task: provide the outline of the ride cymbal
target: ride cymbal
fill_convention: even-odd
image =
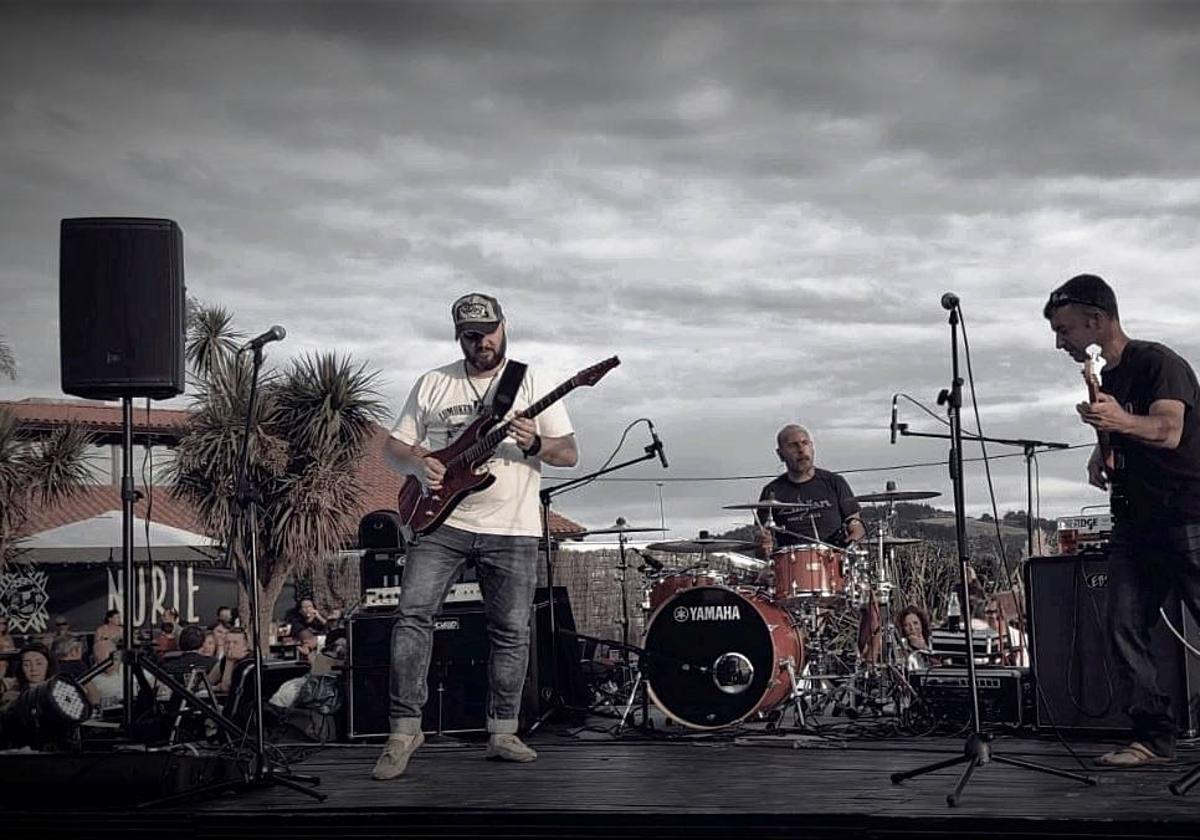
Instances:
[[[635,527],[615,526],[609,528],[583,531],[577,536],[584,537],[594,535],[606,535],[627,533],[660,532],[666,530],[660,527]]]
[[[884,492],[861,495],[854,498],[858,501],[866,503],[873,502],[883,502],[908,501],[933,498],[942,495],[936,491],[884,491]]]
[[[747,541],[710,538],[698,538],[700,539],[682,540],[654,543],[647,545],[647,550],[671,553],[706,553],[716,551],[747,551],[756,549],[756,543]]]
[[[788,502],[771,499],[748,504],[736,504],[723,506],[722,509],[729,510],[759,510],[782,509],[792,509],[804,507],[804,503],[794,502]]]

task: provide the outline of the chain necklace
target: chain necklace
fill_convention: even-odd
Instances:
[[[481,393],[475,386],[467,365],[465,358],[463,362],[465,376],[469,386],[476,397],[476,404],[480,413],[482,413],[484,402],[484,398],[490,391],[492,386],[495,382],[497,376],[503,367],[503,363],[489,379],[487,385]]]

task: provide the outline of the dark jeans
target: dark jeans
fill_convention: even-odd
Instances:
[[[528,662],[532,603],[535,592],[538,538],[477,534],[443,525],[408,548],[397,620],[392,633],[392,663],[390,689],[391,732],[416,735],[421,729],[421,711],[427,699],[427,676],[430,663],[434,617],[447,596],[462,564],[469,558],[475,562],[485,610],[490,646],[488,668],[487,730],[492,733],[516,733],[522,692]]]
[[[1159,610],[1169,593],[1174,591],[1200,623],[1200,522],[1181,525],[1148,525],[1118,522],[1114,527],[1109,548],[1109,607],[1110,637],[1118,694],[1133,722],[1133,738],[1164,756],[1174,756],[1177,725],[1171,707],[1171,698],[1161,689],[1151,644],[1151,631],[1160,620]]]

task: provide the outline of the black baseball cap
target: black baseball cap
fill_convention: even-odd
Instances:
[[[1070,304],[1078,304],[1096,307],[1106,312],[1115,320],[1119,317],[1116,296],[1111,287],[1101,277],[1090,274],[1081,274],[1071,278],[1053,291],[1043,309],[1044,318],[1050,319],[1054,311],[1062,306]]]

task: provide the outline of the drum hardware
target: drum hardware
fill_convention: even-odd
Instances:
[[[861,495],[854,498],[861,503],[870,503],[883,502],[892,503],[898,501],[913,501],[938,497],[942,493],[935,491],[898,491],[893,487],[883,492]],[[893,485],[894,482],[887,482]]]

